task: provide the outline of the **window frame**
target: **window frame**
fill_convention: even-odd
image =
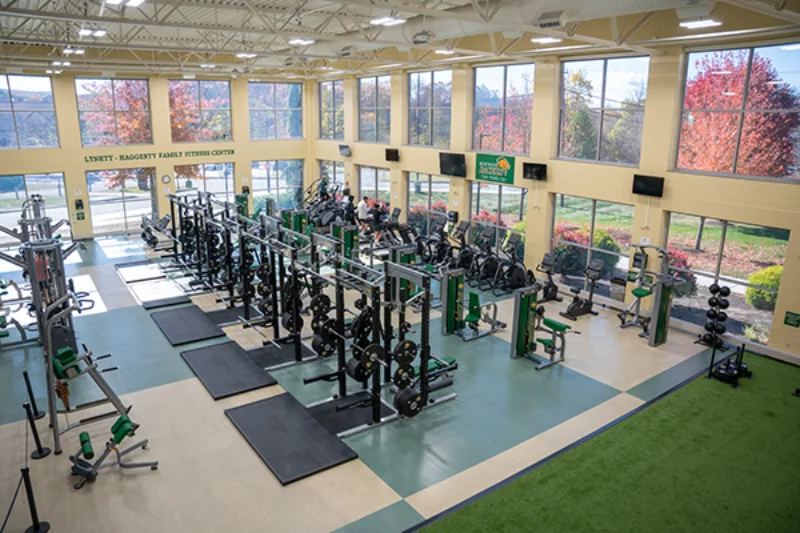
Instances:
[[[198,92],[198,104],[197,108],[191,108],[191,110],[197,110],[200,114],[201,122],[202,120],[202,113],[204,109],[202,105],[203,100],[201,87],[203,83],[211,82],[216,83],[221,81],[226,83],[228,92],[229,108],[209,108],[204,110],[209,111],[227,111],[230,127],[228,131],[228,139],[212,139],[208,140],[204,139],[192,141],[175,141],[173,135],[172,120],[170,115],[170,142],[174,144],[208,143],[229,142],[233,142],[233,118],[230,80],[204,80],[168,79],[168,96],[169,94],[169,84],[173,82],[192,82],[197,84]],[[181,111],[182,109],[173,110],[171,106],[169,106],[170,114],[174,111]],[[168,105],[169,103],[169,95],[168,97]]]
[[[533,110],[533,101],[535,97],[535,80],[536,62],[520,63],[489,65],[477,66],[472,69],[472,82],[473,87],[472,96],[472,152],[493,153],[508,155],[518,155],[522,156],[529,155],[532,148],[532,142],[531,138],[533,131],[532,123],[527,140],[528,150],[525,152],[517,152],[505,151],[507,130],[506,129],[506,114],[509,107],[507,106],[508,98],[508,68],[512,66],[531,66],[533,74],[533,91],[531,95],[531,113]],[[477,71],[482,68],[503,67],[503,92],[502,105],[498,108],[490,108],[478,107],[475,105],[477,88]],[[501,151],[489,151],[475,145],[475,133],[477,122],[477,114],[479,109],[499,109],[502,111],[501,118],[502,132],[501,139]]]
[[[427,193],[427,205],[423,208],[413,207],[415,213],[420,212],[424,214],[429,220],[434,216],[443,218],[445,223],[448,221],[449,199],[450,194],[449,185],[449,177],[421,172],[408,171],[404,173],[406,181],[406,215],[407,219],[412,214],[411,197],[410,193],[412,182],[412,174],[421,178],[425,178],[428,186]],[[433,192],[432,188],[434,183],[446,181],[448,184],[448,192],[447,209],[443,212],[432,209],[432,198]],[[425,234],[430,235],[431,224],[426,222],[426,227]]]
[[[388,177],[390,201],[391,199],[391,173],[389,168],[372,166],[370,165],[359,165],[358,169],[359,181],[359,193],[356,197],[360,199],[364,196],[368,196],[375,200],[380,200],[380,181],[378,175],[378,171],[384,171]],[[375,188],[369,192],[375,194],[366,194],[363,188],[362,171],[369,170],[374,171],[374,176]]]
[[[736,44],[691,48],[685,49],[683,53],[684,63],[681,73],[680,86],[681,91],[679,101],[676,140],[673,151],[672,166],[668,171],[685,174],[718,177],[732,179],[773,182],[788,184],[800,184],[800,176],[796,177],[789,176],[783,177],[762,176],[736,173],[737,166],[744,122],[744,118],[747,113],[767,113],[771,112],[800,113],[800,108],[763,110],[759,109],[747,109],[747,100],[750,88],[750,77],[752,69],[754,53],[755,49],[800,44],[800,40],[792,39],[784,42],[773,42],[757,45]],[[749,55],[741,106],[736,109],[685,109],[686,87],[688,80],[690,65],[689,55],[696,53],[708,53],[729,51],[734,50],[747,50]],[[732,172],[719,172],[694,169],[688,169],[678,166],[680,151],[682,128],[684,114],[693,112],[732,113],[738,114],[736,141],[733,157]]]
[[[606,111],[616,111],[622,108],[606,107],[606,92],[608,76],[608,67],[609,61],[627,59],[648,58],[647,87],[645,93],[645,105],[647,98],[647,92],[649,88],[649,64],[650,56],[644,55],[625,56],[603,57],[591,57],[579,59],[562,60],[560,72],[560,91],[557,152],[559,159],[570,161],[595,163],[621,166],[631,168],[639,168],[641,164],[642,137],[639,138],[639,156],[638,161],[634,163],[602,159],[603,127]],[[566,107],[564,76],[564,70],[566,63],[585,62],[586,61],[602,61],[603,65],[602,80],[600,91],[600,107],[588,109],[599,113],[599,120],[597,130],[597,142],[595,151],[596,157],[592,159],[579,158],[562,154],[563,119],[565,111],[577,109]],[[640,112],[644,120],[645,107]]]
[[[412,72],[408,73],[406,79],[408,86],[407,115],[408,128],[407,137],[407,141],[408,145],[413,146],[428,147],[440,149],[449,149],[452,132],[452,69],[436,69],[431,70]],[[412,97],[411,92],[411,80],[412,76],[419,76],[428,73],[431,90],[430,105],[426,106],[412,106],[411,101]],[[429,121],[430,127],[429,138],[430,142],[425,144],[411,141],[411,115],[412,111],[427,111],[429,115]],[[450,104],[445,106],[441,105],[435,105],[436,100],[434,96],[436,72],[448,72],[451,74],[450,93]],[[447,144],[442,145],[438,145],[434,143],[434,124],[435,110],[447,109],[451,111],[450,120],[447,126],[448,134]]]
[[[344,110],[344,79],[339,79],[335,80],[323,80],[318,82],[319,129],[319,140],[344,140],[344,117],[342,113],[341,128],[342,135],[337,137],[336,118],[339,111],[336,107],[336,88],[337,84],[341,84],[341,99],[342,101],[341,110]],[[322,84],[331,84],[331,93],[333,101],[330,110],[323,110],[322,101]],[[327,113],[331,115],[330,123],[333,131],[331,132],[330,136],[326,136],[326,133],[323,127],[323,115]]]
[[[304,95],[304,90],[303,83],[253,80],[248,80],[248,131],[248,138],[250,142],[304,140],[305,138],[303,99]],[[301,135],[298,137],[278,138],[278,112],[287,112],[291,113],[295,111],[300,112]],[[252,111],[269,112],[273,113],[275,133],[273,137],[253,138],[252,133]],[[278,108],[276,104],[277,100],[277,92],[275,86],[279,85],[296,85],[300,87],[300,106],[297,108]],[[272,107],[261,108],[259,107],[254,108],[250,106],[249,89],[251,85],[272,85]]]
[[[301,176],[300,185],[295,187],[281,187],[279,184],[279,179],[277,175],[272,175],[268,169],[266,178],[267,184],[265,197],[272,197],[278,211],[282,210],[280,202],[281,193],[286,193],[290,191],[300,191],[301,195],[304,190],[306,169],[305,166],[305,159],[291,158],[293,159],[266,159],[254,160],[250,162],[250,167],[251,173],[250,175],[251,185],[255,183],[252,174],[254,163],[267,163],[266,168],[269,169],[268,163],[275,163],[276,173],[277,174],[277,167],[280,162],[299,162],[300,166]],[[251,190],[254,198],[253,205],[255,205],[255,196],[257,191],[265,191],[262,189],[256,189],[254,185]],[[274,188],[270,186],[274,180],[276,184]],[[294,208],[301,203],[299,201]]]
[[[113,144],[101,145],[86,145],[83,138],[83,133],[80,127],[80,116],[82,112],[94,112],[92,111],[82,111],[80,105],[80,98],[77,94],[77,87],[76,90],[76,106],[78,118],[79,132],[81,140],[81,146],[84,148],[91,148],[115,146],[143,146],[154,145],[154,137],[152,115],[152,104],[149,83],[149,78],[141,78],[133,77],[129,78],[109,77],[75,77],[73,80],[73,88],[79,80],[97,80],[102,81],[106,80],[111,82],[112,100],[112,104],[113,108],[111,112],[114,119],[114,133],[115,141]],[[147,106],[148,122],[150,133],[150,142],[146,143],[126,144],[120,144],[118,141],[119,137],[117,115],[118,114],[115,89],[116,81],[144,81],[147,85]]]
[[[330,185],[341,184],[343,189],[347,181],[345,177],[344,162],[336,160],[328,160],[318,159],[319,169],[320,178],[327,170],[325,169],[326,164],[331,164],[333,171],[331,176],[329,173]],[[341,168],[341,173],[337,171]],[[340,175],[341,179],[337,180]]]
[[[525,187],[518,187],[514,185],[506,185],[495,183],[488,184],[498,186],[497,214],[498,223],[476,221],[472,218],[476,213],[473,212],[473,206],[475,206],[479,212],[481,208],[480,197],[481,183],[487,183],[476,180],[472,180],[470,185],[469,210],[469,237],[471,242],[474,242],[472,232],[473,226],[477,224],[492,227],[495,231],[495,253],[500,255],[505,234],[501,236],[500,231],[511,232],[519,232],[510,226],[505,226],[499,223],[502,219],[502,201],[503,189],[510,187],[520,189],[521,193],[520,198],[520,220],[526,220],[527,213],[523,212],[527,210],[526,200],[530,190]],[[475,192],[477,189],[477,202],[476,204]],[[522,232],[523,238],[527,232]],[[525,204],[525,210],[522,209]]]
[[[9,101],[10,108],[2,111],[10,113],[12,120],[16,142],[16,147],[0,148],[0,151],[9,150],[51,149],[56,148],[61,148],[58,124],[58,115],[53,90],[52,76],[45,76],[25,74],[15,74],[5,73],[0,75],[6,79],[6,86],[8,87]],[[14,106],[12,91],[9,76],[19,77],[36,78],[46,78],[48,81],[50,94],[52,101],[52,110],[55,126],[56,144],[48,146],[31,146],[21,147],[17,117],[17,111]],[[20,113],[31,112],[22,110]]]
[[[367,142],[379,144],[391,144],[391,75],[385,73],[384,75],[366,76],[357,79],[358,117],[358,142]],[[362,138],[362,120],[361,116],[363,111],[374,111],[375,115],[375,139],[366,139]],[[361,95],[362,89],[362,81],[370,79],[375,80],[375,98],[373,107],[362,107]],[[388,78],[390,83],[390,105],[388,108],[379,106],[380,97],[379,94],[380,78]],[[389,140],[385,142],[380,140],[380,133],[381,123],[379,117],[381,111],[389,111],[389,122],[387,126]]]

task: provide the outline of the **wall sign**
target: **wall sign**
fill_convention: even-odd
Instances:
[[[784,324],[791,327],[800,328],[800,313],[796,313],[788,311],[785,313]]]
[[[514,184],[515,157],[511,156],[484,154],[476,154],[476,180],[510,185]]]
[[[84,156],[84,163],[94,163],[101,162],[151,160],[160,159],[190,158],[193,157],[211,157],[229,155],[235,155],[235,149],[221,149],[219,150],[182,151],[166,152],[154,152],[93,156]]]

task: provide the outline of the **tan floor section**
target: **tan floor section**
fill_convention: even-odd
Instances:
[[[636,408],[645,402],[627,394],[621,394],[577,416],[475,466],[406,498],[407,502],[415,508],[423,517],[428,518],[437,514],[480,492],[530,466]]]
[[[223,413],[224,409],[282,393],[280,386],[271,387],[215,402],[197,379],[189,379],[125,396],[124,401],[133,403],[132,418],[142,424],[137,437],[151,439],[151,450],[133,452],[129,459],[160,460],[159,471],[142,470],[122,472],[116,468],[108,469],[94,482],[77,491],[72,488],[68,456],[78,448],[78,430],[68,433],[63,440],[64,454],[30,462],[35,492],[42,519],[52,522],[54,531],[65,533],[132,533],[174,531],[198,533],[241,532],[326,532],[363,517],[399,500],[399,496],[358,459],[284,487],[280,484]],[[19,422],[0,426],[0,502],[10,502],[24,455],[24,424]],[[22,531],[30,524],[24,499],[20,499],[15,508],[8,531]],[[102,450],[111,423],[101,422],[91,426],[95,451]],[[44,418],[38,425],[47,444],[51,441]]]
[[[543,304],[546,310],[545,316],[569,325],[581,334],[570,333],[566,335],[566,360],[560,364],[621,391],[626,391],[698,353],[703,347],[693,344],[696,337],[671,329],[667,343],[657,347],[649,347],[646,339],[638,337],[642,329],[636,328],[622,329],[615,311],[597,306],[598,316],[584,315],[574,322],[560,316],[559,312],[566,310],[570,298],[565,296],[563,302],[552,301]],[[499,303],[498,314],[500,320],[507,323],[507,328],[496,334],[511,344],[514,299],[510,298]],[[542,354],[540,345],[537,354]]]

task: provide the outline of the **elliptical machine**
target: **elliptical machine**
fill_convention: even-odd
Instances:
[[[590,286],[588,298],[583,298],[579,296],[581,290],[578,286],[570,289],[574,296],[566,311],[559,313],[563,317],[575,321],[581,316],[588,314],[597,315],[598,313],[593,310],[593,297],[596,287],[596,283],[602,275],[602,271],[604,267],[604,262],[600,259],[592,259],[584,272],[586,279],[589,280]]]
[[[543,258],[540,264],[536,267],[536,271],[546,274],[547,279],[542,288],[542,297],[539,302],[557,301],[559,302],[563,300],[558,294],[558,287],[554,281],[552,275],[555,270],[556,262],[555,256],[551,253],[546,253]]]

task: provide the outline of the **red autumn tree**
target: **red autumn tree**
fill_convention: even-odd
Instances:
[[[197,80],[186,81],[172,80],[168,86],[172,142],[196,142],[226,140],[231,140],[230,97],[229,85],[227,81]]]
[[[491,152],[526,153],[530,152],[530,142],[532,122],[533,90],[533,75],[525,73],[522,77],[522,86],[517,86],[510,82],[507,88],[506,101],[502,103],[502,94],[498,94],[482,85],[476,87],[476,101],[491,102],[491,106],[475,108],[476,117],[474,132],[474,148]],[[506,108],[504,113],[501,107],[504,103]]]
[[[798,170],[795,155],[796,143],[793,133],[800,125],[800,117],[795,113],[760,113],[755,110],[793,109],[800,105],[800,96],[791,85],[783,81],[769,58],[761,56],[755,50],[748,84],[747,75],[749,50],[704,53],[695,62],[696,75],[687,81],[678,160],[678,167],[713,172],[779,177],[790,175]],[[698,111],[707,110],[745,110],[743,124],[739,124],[741,113],[721,111]],[[736,169],[732,168],[738,138],[740,137]],[[743,102],[745,90],[747,82],[747,101]]]

